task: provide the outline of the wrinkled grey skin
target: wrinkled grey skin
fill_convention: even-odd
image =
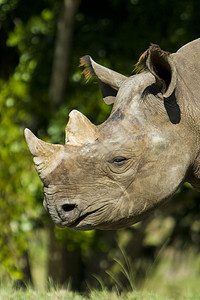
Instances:
[[[200,111],[200,38],[183,47],[174,54],[169,54],[153,46],[148,49],[141,58],[145,70],[139,74],[127,77],[105,68],[95,63],[89,56],[82,59],[82,65],[86,66],[86,76],[95,75],[99,79],[105,103],[113,104],[112,113],[104,123],[95,127],[87,118],[77,111],[72,111],[66,130],[66,145],[52,145],[39,140],[27,128],[25,132],[26,140],[34,159],[36,169],[44,185],[44,205],[57,225],[71,227],[78,230],[103,229],[115,229],[127,226],[139,221],[170,198],[185,180],[189,182],[198,189],[200,185],[199,143],[200,131],[199,119]]]

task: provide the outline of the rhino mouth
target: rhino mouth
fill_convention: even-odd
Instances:
[[[97,208],[96,210],[89,212],[86,213],[78,217],[75,221],[75,222],[69,225],[67,225],[68,227],[73,228],[79,227],[79,226],[82,222],[83,221],[89,216],[97,212],[98,210]],[[88,222],[87,224],[87,228],[90,228],[91,230],[91,226]],[[85,226],[86,228],[86,223]]]
[[[77,204],[69,203],[64,203],[64,204],[57,206],[56,209],[57,216],[53,215],[49,210],[49,212],[53,220],[58,226],[63,227],[67,227],[74,228],[83,226],[81,224],[86,218],[92,214],[96,213],[99,210],[97,209],[90,211],[85,212],[81,210]],[[89,224],[87,224],[87,227],[89,227]]]

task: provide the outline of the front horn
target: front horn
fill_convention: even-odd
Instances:
[[[63,156],[64,146],[62,145],[55,145],[48,143],[45,142],[37,138],[30,130],[26,128],[24,132],[27,144],[30,151],[33,156],[33,160],[35,165],[35,167],[41,180],[43,181],[47,175],[51,173],[51,172],[61,161]]]
[[[26,128],[24,132],[27,144],[30,151],[33,156],[33,160],[37,171],[40,178],[43,181],[47,175],[51,173],[53,169],[54,169],[58,166],[62,159],[64,154],[64,145],[53,144],[47,143],[37,138],[30,130]],[[75,110],[73,110],[69,115],[69,121],[66,127],[66,145],[73,146],[81,146],[90,143],[95,142],[98,138],[98,132],[97,127],[93,124],[81,113]]]

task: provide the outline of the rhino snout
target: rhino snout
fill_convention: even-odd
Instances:
[[[61,222],[61,225],[69,226],[70,225],[76,221],[80,214],[80,211],[77,205],[73,203],[69,203],[67,200],[67,202],[59,203],[61,204],[57,205],[56,210]]]

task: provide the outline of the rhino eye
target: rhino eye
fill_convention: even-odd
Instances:
[[[117,157],[113,159],[112,162],[114,165],[118,166],[122,166],[127,160],[127,158],[123,157]]]

